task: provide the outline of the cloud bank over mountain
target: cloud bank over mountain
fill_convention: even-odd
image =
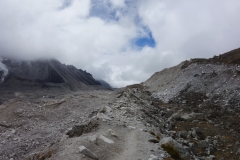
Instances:
[[[97,79],[103,79],[115,87],[119,87],[133,83],[138,83],[144,81],[148,78],[155,72],[178,63],[185,59],[197,57],[208,57],[225,52],[240,46],[240,21],[238,17],[240,14],[240,2],[237,0],[226,1],[220,0],[206,1],[208,0],[196,1],[185,0],[181,1],[138,0],[134,1],[126,0],[53,0],[49,1],[45,0],[38,1],[25,0],[19,1],[10,0],[0,2],[0,56],[28,60],[43,58],[55,58],[64,63],[73,65],[89,72]]]

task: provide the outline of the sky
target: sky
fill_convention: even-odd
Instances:
[[[54,58],[65,64],[73,65],[90,73],[97,79],[102,79],[106,81],[114,87],[122,87],[130,84],[139,83],[147,80],[152,74],[165,68],[171,67],[179,63],[184,60],[188,60],[192,58],[209,58],[240,47],[240,0],[203,0],[199,1],[195,0],[91,0],[18,0],[0,0],[0,56],[24,60],[30,60]]]

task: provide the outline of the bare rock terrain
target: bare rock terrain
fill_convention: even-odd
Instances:
[[[85,160],[97,159],[102,160],[213,160],[240,160],[240,95],[239,48],[225,54],[208,59],[195,59],[183,62],[175,67],[169,68],[154,74],[150,79],[140,84],[132,85],[112,91],[91,87],[73,92],[64,88],[52,87],[43,88],[38,86],[21,89],[17,89],[4,87],[0,89],[0,160],[16,160],[20,159],[33,160],[57,160],[61,159],[72,160],[80,159]]]

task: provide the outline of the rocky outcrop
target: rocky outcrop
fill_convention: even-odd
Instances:
[[[172,157],[173,158],[185,160],[190,160],[190,155],[186,149],[187,148],[185,148],[180,144],[178,142],[174,140],[170,137],[164,137],[159,143],[160,146],[169,153]]]

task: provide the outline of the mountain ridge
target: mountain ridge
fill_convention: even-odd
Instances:
[[[32,86],[36,85],[40,85],[44,87],[58,86],[60,87],[67,88],[74,91],[80,89],[87,88],[87,86],[101,86],[101,83],[95,80],[90,73],[88,73],[80,69],[75,68],[74,66],[70,65],[61,64],[58,60],[53,59],[49,60],[24,61],[15,61],[8,59],[3,59],[1,63],[5,65],[8,69],[8,74],[4,76],[4,82],[0,85],[9,86],[13,86],[17,84],[19,85],[23,85],[27,84]]]

